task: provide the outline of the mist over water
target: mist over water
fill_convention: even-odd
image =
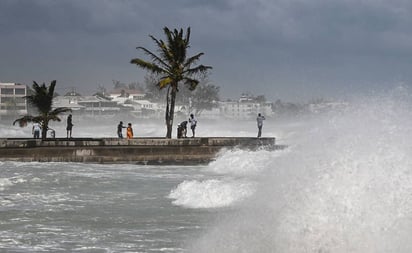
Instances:
[[[166,166],[162,167],[67,164],[58,165],[35,163],[0,163],[0,215],[8,231],[1,231],[0,248],[37,250],[33,245],[34,232],[27,234],[21,226],[41,227],[40,242],[44,251],[69,252],[73,244],[82,252],[217,252],[221,253],[240,252],[290,252],[339,253],[412,252],[412,143],[412,94],[403,87],[385,93],[355,97],[348,101],[348,105],[323,113],[284,118],[275,117],[264,122],[263,136],[276,136],[278,144],[290,145],[287,149],[279,151],[258,150],[254,152],[243,150],[222,151],[216,160],[205,166],[183,167]],[[256,121],[234,122],[228,119],[204,120],[200,117],[197,136],[257,136]],[[74,137],[115,137],[117,120],[129,121],[121,116],[105,123],[74,119]],[[137,137],[164,136],[166,130],[162,120],[131,120]],[[0,136],[21,135],[31,136],[31,130],[8,126],[0,132]],[[55,124],[57,136],[64,137],[65,122]],[[58,233],[69,235],[71,244],[64,242]],[[81,222],[85,220],[91,220],[84,228]],[[183,119],[175,119],[176,126]],[[41,216],[46,209],[47,217]],[[34,214],[27,215],[27,209]]]
[[[347,108],[312,117],[307,117],[293,128],[287,141],[290,146],[288,150],[270,160],[269,164],[262,164],[260,173],[254,176],[256,188],[254,194],[243,201],[233,213],[223,215],[210,231],[190,245],[191,252],[373,252],[412,252],[412,244],[410,237],[412,230],[412,145],[410,141],[412,133],[411,95],[401,88],[383,96],[355,98]],[[256,160],[262,154],[256,152]]]

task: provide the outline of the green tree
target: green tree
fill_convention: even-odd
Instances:
[[[144,77],[145,89],[144,87],[145,95],[145,99],[149,100],[153,102],[162,102],[166,94],[166,90],[164,89],[159,89],[157,85],[159,81],[159,78],[154,74],[149,74]]]
[[[201,83],[198,87],[191,98],[191,107],[195,110],[195,114],[199,115],[205,110],[210,110],[214,108],[218,107],[219,95],[219,93],[220,87],[216,86],[212,84],[205,83]]]
[[[48,88],[45,84],[39,85],[34,81],[32,87],[34,92],[30,95],[24,97],[28,102],[36,108],[39,114],[38,116],[26,115],[20,118],[16,119],[13,123],[14,126],[17,122],[21,127],[25,126],[28,122],[32,122],[39,123],[42,129],[42,139],[46,139],[49,121],[62,121],[59,117],[60,114],[71,111],[71,109],[64,107],[60,107],[52,109],[53,98],[56,81],[57,80],[53,80]]]
[[[174,28],[173,32],[166,27],[163,29],[166,36],[166,41],[156,39],[154,36],[150,35],[150,37],[155,43],[158,49],[159,55],[156,54],[143,47],[137,47],[137,49],[141,50],[152,59],[149,61],[139,58],[132,59],[130,63],[135,65],[150,72],[160,76],[159,81],[156,85],[159,89],[167,88],[166,101],[166,109],[165,118],[167,129],[166,138],[171,138],[174,115],[175,102],[179,83],[183,82],[192,90],[194,90],[200,81],[196,79],[202,75],[206,75],[208,70],[213,68],[212,67],[203,65],[193,66],[204,53],[199,53],[191,57],[187,57],[187,51],[190,45],[190,27],[187,28],[186,35],[184,35],[183,29],[178,30]]]
[[[127,87],[128,86],[124,83],[119,82],[121,81],[116,80],[112,80],[114,88],[115,89],[126,89]]]

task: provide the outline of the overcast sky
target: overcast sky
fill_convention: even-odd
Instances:
[[[111,89],[113,80],[124,82],[143,82],[145,73],[129,63],[132,58],[145,56],[135,48],[141,46],[154,50],[154,45],[148,34],[160,39],[164,38],[162,27],[177,28],[192,27],[190,55],[204,51],[200,63],[214,67],[209,78],[213,84],[220,86],[222,98],[236,98],[243,92],[266,96],[270,100],[280,99],[286,101],[305,101],[315,98],[339,98],[347,95],[380,91],[401,85],[409,87],[412,83],[412,1],[406,0],[195,0],[0,0],[0,82],[17,82],[31,85],[32,81],[49,83],[56,78],[59,92],[68,91],[73,87],[82,94],[96,92],[99,84]]]

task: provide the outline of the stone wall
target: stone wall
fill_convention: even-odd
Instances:
[[[52,162],[74,162],[97,163],[124,163],[147,164],[205,164],[215,159],[217,153],[223,149],[244,148],[254,150],[259,148],[278,149],[283,147],[275,145],[275,138],[260,138],[228,137],[210,137],[208,138],[193,138],[177,139],[155,138],[135,138],[130,140],[114,138],[87,138],[35,140],[36,139],[0,139],[0,161],[29,161]]]

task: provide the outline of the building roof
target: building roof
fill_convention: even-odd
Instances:
[[[0,86],[21,86],[25,87],[25,85],[17,83],[1,83],[0,81]]]
[[[110,92],[109,92],[111,96],[121,94],[122,92],[123,91],[128,94],[131,95],[135,95],[139,94],[140,95],[145,94],[140,90],[133,89],[121,88],[117,88],[119,89],[115,89]]]
[[[53,106],[54,108],[61,107],[65,107],[73,109],[80,109],[85,107],[76,103],[73,103],[68,99],[64,97],[58,96],[53,99]]]

